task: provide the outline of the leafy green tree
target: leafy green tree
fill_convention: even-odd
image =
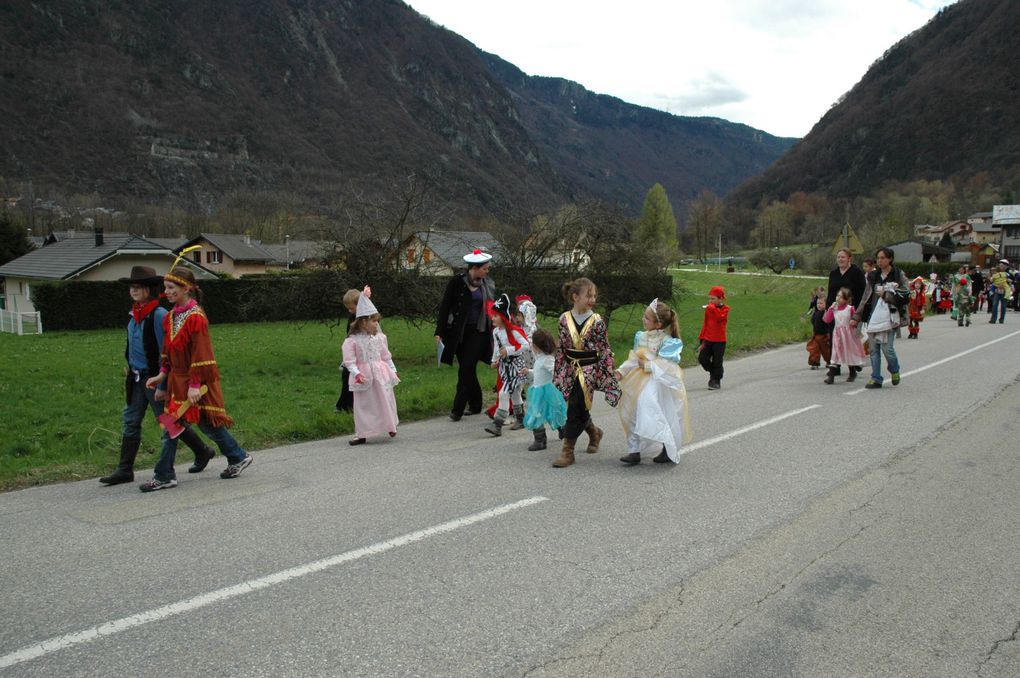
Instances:
[[[722,203],[716,195],[710,191],[703,190],[688,208],[688,225],[694,236],[695,253],[699,260],[704,260],[708,252],[714,245],[722,223],[723,213]]]
[[[634,243],[649,253],[661,253],[661,262],[664,266],[674,259],[677,249],[677,223],[665,189],[661,184],[657,183],[647,193],[637,228],[634,233]]]
[[[0,215],[0,266],[31,251],[32,247],[27,237],[27,233],[24,227],[15,223],[8,212],[2,211]]]

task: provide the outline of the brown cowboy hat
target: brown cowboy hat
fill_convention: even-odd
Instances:
[[[143,266],[133,266],[129,277],[119,278],[118,281],[122,283],[135,284],[150,286],[158,285],[163,283],[163,277],[156,274],[154,268]]]

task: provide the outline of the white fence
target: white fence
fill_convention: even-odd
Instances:
[[[14,312],[0,309],[0,332],[6,332],[15,333],[19,335],[28,334],[42,334],[42,327],[41,316],[39,312]]]

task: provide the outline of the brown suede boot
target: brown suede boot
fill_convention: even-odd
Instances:
[[[593,422],[589,422],[588,426],[586,426],[585,431],[589,438],[589,443],[585,451],[589,454],[593,454],[598,452],[600,442],[603,436],[603,430],[595,426]]]
[[[563,445],[560,457],[555,460],[552,465],[557,468],[562,468],[571,465],[575,462],[574,454],[574,450],[576,439],[565,439],[563,441]]]

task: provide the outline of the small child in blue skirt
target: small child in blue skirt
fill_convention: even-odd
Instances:
[[[528,405],[524,419],[524,426],[533,431],[534,442],[528,447],[529,451],[546,450],[547,440],[545,423],[554,429],[562,427],[566,421],[567,407],[562,392],[552,383],[555,360],[554,356],[557,346],[556,339],[546,329],[538,328],[533,333],[531,346],[534,358],[534,365],[531,369],[531,384],[528,390]]]

